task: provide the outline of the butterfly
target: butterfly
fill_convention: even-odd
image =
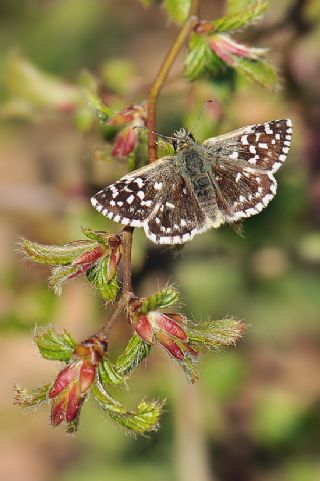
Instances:
[[[148,238],[156,244],[180,244],[191,240],[195,235],[220,226],[225,223],[232,223],[259,213],[267,206],[277,192],[277,183],[273,174],[281,167],[287,156],[292,138],[292,123],[290,119],[282,119],[244,127],[226,134],[207,139],[201,144],[197,143],[192,135],[183,128],[174,132],[172,139],[175,155],[163,157],[152,164],[129,173],[113,184],[99,191],[91,200],[92,205],[107,218],[119,223],[135,227],[143,227]]]

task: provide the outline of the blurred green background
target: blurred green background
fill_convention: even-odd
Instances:
[[[2,369],[0,380],[0,480],[5,481],[150,481],[320,481],[320,169],[320,6],[318,1],[288,0],[282,2],[272,1],[270,10],[261,22],[241,35],[250,44],[270,48],[270,56],[282,75],[283,89],[278,95],[233,79],[190,84],[181,78],[182,56],[177,61],[158,105],[158,131],[168,134],[181,125],[189,125],[208,98],[216,98],[216,106],[204,116],[194,133],[198,140],[248,124],[290,116],[294,123],[293,145],[285,166],[280,170],[278,195],[266,211],[246,222],[241,237],[229,226],[197,237],[180,252],[150,244],[139,229],[134,236],[134,280],[137,293],[149,294],[170,281],[181,288],[185,312],[193,318],[220,318],[229,313],[245,320],[249,328],[241,344],[225,352],[206,355],[201,364],[201,376],[196,385],[188,386],[181,371],[157,348],[131,379],[131,390],[121,394],[128,405],[143,397],[167,397],[167,405],[160,430],[149,437],[133,439],[114,426],[89,401],[83,410],[79,434],[71,438],[48,426],[48,409],[25,413],[13,405],[12,382],[36,386],[51,379],[59,367],[40,359],[32,342],[33,327],[53,322],[57,329],[66,328],[79,340],[92,333],[106,315],[96,296],[83,280],[68,285],[59,299],[46,289],[47,269],[22,261],[15,249],[18,235],[45,243],[58,243],[80,238],[80,225],[117,232],[119,226],[106,220],[89,206],[90,194],[124,174],[125,164],[101,160],[109,155],[105,140],[113,133],[94,123],[85,94],[86,86],[98,82],[106,101],[116,105],[121,94],[127,104],[142,100],[177,30],[167,19],[158,1],[147,11],[136,0],[1,0],[0,5],[0,210],[0,280],[0,342]],[[114,352],[121,350],[130,334],[125,322],[118,322],[112,334]],[[214,18],[223,12],[223,1],[201,1],[202,18]]]

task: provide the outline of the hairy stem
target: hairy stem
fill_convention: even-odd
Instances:
[[[157,158],[156,137],[155,133],[156,129],[156,106],[159,95],[163,85],[176,58],[184,44],[197,20],[197,16],[200,3],[200,0],[192,0],[189,16],[168,52],[150,89],[148,97],[147,108],[147,126],[149,130],[148,135],[148,153],[149,163],[154,162]]]

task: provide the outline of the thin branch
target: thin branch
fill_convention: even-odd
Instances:
[[[156,137],[155,133],[156,129],[156,103],[161,90],[166,80],[170,70],[176,58],[184,44],[197,20],[198,10],[199,10],[200,0],[192,0],[189,16],[168,52],[150,89],[148,97],[147,108],[147,126],[149,130],[148,135],[148,153],[149,163],[154,162],[157,158]]]

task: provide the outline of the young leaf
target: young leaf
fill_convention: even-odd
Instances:
[[[115,400],[97,383],[93,388],[92,392],[96,400],[103,409],[107,411],[111,418],[133,433],[137,433],[141,434],[152,431],[157,430],[159,426],[159,418],[161,414],[163,406],[163,402],[157,401],[141,401],[135,411],[127,410],[122,404]]]
[[[83,272],[82,266],[72,265],[66,266],[59,266],[52,268],[51,275],[48,282],[49,288],[53,289],[54,292],[59,295],[61,294],[63,284],[68,281],[76,277]]]
[[[109,359],[109,358],[105,356],[102,361],[98,365],[98,377],[101,385],[105,388],[110,385],[116,385],[125,383],[125,378],[117,371],[115,367]]]
[[[97,262],[93,267],[88,270],[87,275],[89,281],[94,283],[95,287],[97,288],[102,298],[106,302],[113,301],[116,297],[119,287],[117,277],[115,276],[109,279],[109,264],[110,256],[107,256]]]
[[[22,407],[40,406],[39,405],[44,402],[47,401],[47,397],[51,384],[46,384],[46,385],[33,389],[28,389],[21,386],[15,385],[14,387],[15,395],[14,400],[15,398],[15,403]]]
[[[275,91],[279,88],[279,81],[278,76],[276,71],[267,61],[261,60],[255,60],[244,58],[239,58],[235,67],[236,71],[245,77],[251,82],[255,82],[268,89]]]
[[[67,265],[69,264],[80,255],[87,250],[93,249],[97,242],[86,240],[81,240],[61,245],[44,245],[21,238],[18,244],[24,254],[35,262],[44,264],[59,265]]]
[[[63,333],[59,334],[52,328],[46,330],[37,334],[34,338],[34,340],[39,350],[42,357],[49,360],[64,361],[64,362],[69,361],[77,344],[67,331],[63,331]]]
[[[160,309],[164,309],[168,307],[177,303],[179,299],[179,294],[174,288],[168,287],[149,297],[145,298],[141,306],[140,311],[142,314],[146,314],[150,311]]]
[[[150,352],[151,346],[140,339],[137,335],[133,335],[130,339],[124,351],[117,360],[116,365],[116,371],[122,375],[126,375],[132,372],[139,364],[143,359],[147,357]]]
[[[93,108],[97,116],[101,122],[107,122],[108,120],[113,114],[112,110],[108,106],[104,104],[98,95],[91,93],[89,99],[90,104],[92,108]]]
[[[264,0],[227,0],[226,5],[226,15],[235,15],[239,13],[252,8],[257,5],[261,3],[268,3],[268,1]]]
[[[245,331],[245,325],[240,321],[233,318],[223,319],[225,320],[213,321],[207,320],[190,326],[188,330],[188,335],[189,341],[199,346],[204,346],[209,349],[217,350],[230,345],[234,345],[242,336]]]
[[[249,7],[226,16],[222,18],[217,19],[212,22],[214,32],[224,32],[238,30],[242,28],[247,26],[255,21],[267,10],[268,6],[268,1],[264,1],[260,2],[255,2]]]
[[[222,61],[215,55],[211,49],[205,36],[193,34],[191,37],[189,44],[189,51],[185,59],[185,76],[190,80],[195,80],[209,71],[212,72],[220,70],[224,65]]]
[[[179,24],[183,22],[187,19],[190,9],[191,4],[191,0],[164,0],[163,4],[166,11],[169,17],[174,21]]]

